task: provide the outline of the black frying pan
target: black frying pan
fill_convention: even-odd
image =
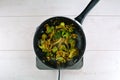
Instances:
[[[43,63],[52,68],[58,69],[58,67],[61,68],[65,68],[73,65],[78,62],[81,58],[83,56],[86,44],[85,36],[83,31],[79,25],[74,21],[68,18],[64,17],[55,17],[48,19],[40,25],[40,26],[37,30],[35,34],[34,41],[34,48],[37,56]],[[45,61],[46,59],[45,53],[41,52],[43,51],[38,47],[38,41],[39,41],[41,36],[44,32],[45,31],[45,27],[42,27],[46,24],[53,25],[59,25],[61,21],[62,23],[64,20],[65,24],[69,24],[74,23],[72,24],[76,27],[75,32],[76,32],[78,36],[77,45],[76,45],[79,50],[79,55],[71,60],[72,61],[67,62],[63,64],[57,65],[56,61],[51,60],[49,61]]]
[[[56,69],[66,68],[75,64],[81,59],[84,53],[86,45],[86,40],[85,35],[82,28],[81,29],[81,25],[85,17],[90,10],[96,5],[99,0],[91,0],[87,7],[86,7],[80,15],[75,18],[76,21],[73,20],[69,18],[60,16],[50,18],[44,21],[37,29],[34,36],[34,42],[33,40],[34,50],[35,52],[37,57],[46,65],[49,67]],[[65,24],[73,24],[75,27],[75,32],[78,34],[77,47],[79,50],[79,55],[77,57],[73,58],[74,59],[70,61],[60,65],[57,65],[56,61],[51,61],[53,60],[47,61],[45,61],[46,59],[45,55],[42,51],[38,46],[38,41],[40,40],[41,36],[44,32],[45,30],[44,26],[45,24],[54,25],[52,26],[60,24],[60,22],[65,22]]]
[[[91,1],[81,14],[74,19],[77,20],[75,21],[71,19],[66,17],[59,16],[50,18],[44,21],[37,29],[34,36],[34,40],[33,43],[35,52],[37,57],[46,65],[52,68],[58,69],[58,67],[61,68],[65,68],[73,65],[79,61],[82,57],[84,53],[86,45],[86,42],[85,35],[81,27],[81,25],[83,21],[83,20],[87,14],[95,5],[99,0],[91,0]],[[59,22],[65,22],[67,24],[73,24],[76,28],[75,32],[78,34],[77,46],[79,49],[79,55],[76,57],[71,61],[67,62],[64,64],[62,64],[58,66],[56,62],[57,61],[45,61],[46,57],[45,59],[45,55],[42,51],[38,46],[38,42],[41,36],[44,32],[45,30],[44,25],[46,24],[53,25],[57,25],[61,23]],[[77,21],[81,24],[78,24],[76,21]]]

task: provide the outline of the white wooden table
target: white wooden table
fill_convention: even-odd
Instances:
[[[51,17],[60,15],[72,18],[76,17],[85,7],[88,4],[90,0],[0,0],[0,80],[57,80],[57,71],[55,70],[38,70],[35,65],[35,54],[33,50],[33,37],[37,26],[46,19]],[[83,28],[85,32],[87,40],[87,46],[86,51],[84,55],[84,65],[82,69],[78,70],[65,70],[61,72],[61,80],[120,80],[120,0],[101,0],[94,8],[89,14],[86,18],[83,24]]]

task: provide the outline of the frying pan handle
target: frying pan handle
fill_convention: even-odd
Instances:
[[[74,19],[77,20],[81,25],[85,17],[92,8],[96,5],[99,0],[91,0],[90,2],[80,15],[79,15]]]

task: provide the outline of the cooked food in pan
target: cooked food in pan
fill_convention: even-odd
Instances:
[[[73,24],[68,24],[70,25],[63,23],[65,22],[60,22],[60,24],[59,25],[51,26],[48,24],[44,25],[45,30],[42,34],[38,42],[38,46],[42,51],[45,55],[46,57],[46,61],[48,61],[52,60],[57,61],[58,64],[65,63],[68,61],[72,60],[74,57],[78,56],[79,52],[78,48],[76,47],[78,35],[75,32],[75,28]]]

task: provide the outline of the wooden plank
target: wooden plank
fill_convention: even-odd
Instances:
[[[84,57],[84,65],[82,69],[78,70],[62,70],[61,73],[61,79],[64,80],[79,80],[77,79],[88,80],[120,80],[120,75],[119,77],[120,71],[120,60],[119,55],[120,57],[120,51],[86,51]],[[38,70],[35,66],[35,55],[33,51],[0,51],[0,79],[3,80],[37,80],[53,80],[57,79],[57,74],[58,74],[56,70]]]
[[[109,17],[105,17],[107,16],[101,17],[103,16],[97,17],[98,16],[94,17],[90,16],[92,17],[87,17],[87,20],[86,18],[84,25],[83,23],[83,28],[85,32],[87,40],[87,50],[120,50],[120,45],[119,47],[120,40],[119,35],[120,37],[120,28],[119,24],[120,26],[119,20],[120,22],[120,17],[111,17],[113,16]]]
[[[0,0],[0,16],[32,16],[49,15],[62,15],[60,16],[65,15],[78,15],[86,6],[90,1],[90,0],[62,0],[36,0],[32,1],[26,0]],[[100,0],[100,1],[90,13],[89,15],[120,15],[120,10],[119,6],[120,8],[119,2],[120,4],[120,0]]]
[[[37,26],[39,26],[41,22],[42,22],[46,19],[50,17],[51,16],[41,16],[39,17],[0,17],[0,50],[32,50],[33,48],[33,37]],[[110,17],[102,16],[88,16],[85,20],[83,25],[83,29],[86,35],[87,45],[87,50],[120,50],[120,40],[119,35],[120,37],[120,26],[119,28],[120,22],[120,17],[116,17],[108,16]],[[69,16],[68,17],[72,18],[75,16]]]

